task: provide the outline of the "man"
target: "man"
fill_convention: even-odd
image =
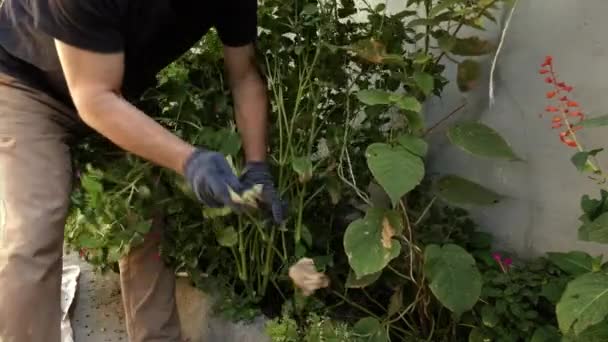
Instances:
[[[267,96],[265,85],[256,68],[254,46],[257,33],[256,0],[211,1],[157,0],[4,0],[0,14],[0,342],[58,342],[60,338],[60,287],[63,229],[68,209],[71,177],[69,144],[84,127],[91,128],[125,150],[185,176],[201,203],[211,206],[238,206],[230,200],[227,186],[242,192],[255,184],[264,184],[263,204],[272,209],[273,218],[280,223],[283,219],[282,208],[265,161],[266,153]],[[221,154],[192,146],[171,133],[128,102],[154,83],[156,73],[194,45],[212,27],[216,28],[224,46],[224,57],[235,105],[237,125],[242,138],[247,162],[246,172],[239,180],[232,172]],[[158,241],[150,237],[120,262],[121,280],[129,341],[180,341],[179,327],[174,298],[174,277],[172,272],[152,257],[157,251]]]

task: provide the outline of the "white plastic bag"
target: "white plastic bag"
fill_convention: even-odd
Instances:
[[[69,315],[69,311],[74,299],[78,282],[78,278],[80,274],[80,267],[74,265],[70,266],[64,266],[62,276],[62,281],[61,294],[62,298],[61,303],[62,314],[61,329],[61,342],[74,342],[73,333]]]

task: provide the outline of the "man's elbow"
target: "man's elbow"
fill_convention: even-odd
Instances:
[[[85,123],[90,124],[94,123],[100,115],[107,111],[103,108],[107,108],[111,103],[119,98],[117,94],[112,90],[100,88],[80,88],[78,89],[73,89],[71,93],[74,104],[80,116]]]

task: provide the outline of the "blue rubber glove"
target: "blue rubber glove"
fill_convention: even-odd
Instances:
[[[213,208],[229,207],[239,212],[239,205],[233,202],[231,199],[228,187],[238,194],[241,194],[243,188],[239,180],[222,154],[217,152],[203,149],[197,149],[189,158],[185,165],[185,177],[196,196],[204,205]]]
[[[245,167],[245,171],[240,179],[244,190],[247,190],[258,184],[263,185],[263,189],[261,199],[262,204],[271,212],[273,219],[276,224],[281,224],[285,221],[287,212],[287,203],[281,200],[279,195],[276,189],[267,163],[263,162],[248,162]]]

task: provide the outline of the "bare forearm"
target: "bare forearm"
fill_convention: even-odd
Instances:
[[[260,77],[257,74],[245,80],[239,81],[233,90],[233,94],[235,101],[236,119],[238,128],[242,139],[247,161],[262,161],[266,159],[267,133],[267,112],[268,108],[267,99],[267,91]]]
[[[174,135],[135,107],[112,92],[103,92],[78,103],[79,111],[83,121],[104,136],[123,149],[161,166],[169,168],[183,175],[183,164],[195,148]]]

